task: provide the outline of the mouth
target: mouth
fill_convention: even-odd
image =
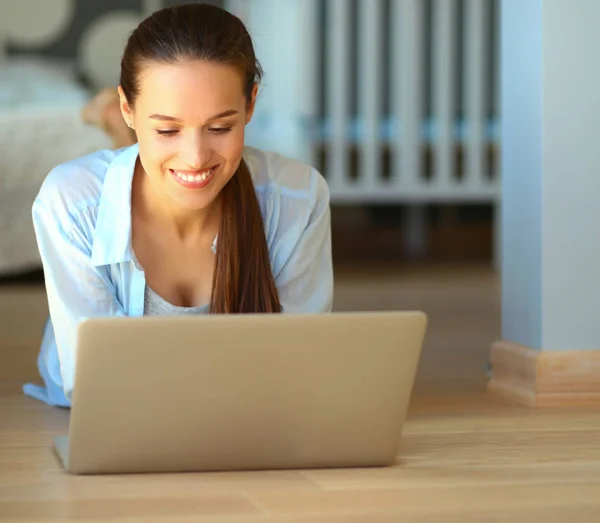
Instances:
[[[186,188],[193,189],[199,189],[207,186],[212,179],[214,174],[218,167],[217,165],[201,171],[192,171],[169,169],[171,174],[177,183]]]

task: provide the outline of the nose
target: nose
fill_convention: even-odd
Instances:
[[[209,162],[211,157],[211,149],[208,138],[200,134],[202,133],[194,133],[189,136],[181,152],[181,159],[189,166],[191,170],[199,170],[206,166]]]

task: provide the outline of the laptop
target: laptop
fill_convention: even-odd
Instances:
[[[423,312],[370,312],[314,314],[238,315],[91,318],[79,323],[75,379],[68,435],[55,438],[54,449],[66,471],[75,474],[102,474],[332,468],[388,466],[395,462],[428,320]]]

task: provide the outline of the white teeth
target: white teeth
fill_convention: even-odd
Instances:
[[[197,182],[204,181],[208,178],[211,173],[212,169],[203,172],[195,175],[188,175],[179,171],[173,171],[179,178],[185,181],[192,182]]]

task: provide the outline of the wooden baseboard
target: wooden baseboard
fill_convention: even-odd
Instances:
[[[554,351],[542,351],[506,341],[498,341],[491,346],[492,377],[488,384],[489,392],[535,407],[574,406],[600,405],[600,350]]]

